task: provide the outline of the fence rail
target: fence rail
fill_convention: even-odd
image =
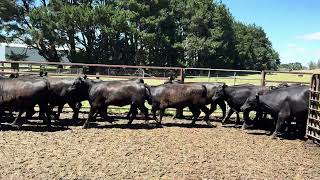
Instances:
[[[42,70],[50,71],[50,75],[55,76],[77,76],[80,74],[86,74],[90,77],[100,77],[125,79],[142,77],[146,79],[151,79],[164,80],[171,76],[176,76],[179,80],[183,81],[187,78],[190,81],[197,81],[195,77],[202,77],[201,81],[208,82],[222,80],[229,80],[229,84],[237,84],[255,82],[252,84],[261,85],[265,85],[269,83],[275,84],[280,83],[296,83],[309,84],[309,79],[301,78],[302,80],[293,81],[285,79],[275,80],[272,79],[273,74],[287,74],[301,76],[311,76],[312,73],[305,72],[273,71],[265,70],[267,71],[248,70],[226,69],[196,68],[169,67],[147,66],[119,65],[94,64],[76,63],[45,62],[28,61],[0,61],[2,65],[0,74],[9,74],[14,73],[35,75],[37,71]],[[84,68],[96,68],[95,72],[84,72]],[[253,77],[242,77],[242,74],[248,75],[249,73]],[[199,72],[200,76],[192,76],[198,73]],[[50,68],[47,66],[54,66],[55,68]],[[12,66],[5,66],[5,64],[9,64]],[[147,74],[149,70],[151,73]],[[207,77],[207,80],[203,79]],[[204,72],[206,72],[204,76]]]

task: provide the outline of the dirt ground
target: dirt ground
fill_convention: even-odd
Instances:
[[[183,120],[173,120],[168,116],[163,122],[164,128],[147,128],[142,121],[134,121],[134,125],[126,126],[127,120],[119,120],[112,125],[106,122],[99,122],[93,128],[84,130],[80,126],[56,127],[49,133],[44,126],[30,125],[25,125],[21,131],[7,129],[0,131],[0,179],[139,179],[320,179],[320,147],[308,141],[296,140],[272,140],[264,131],[252,130],[244,132],[240,129],[221,127],[221,123],[215,122],[217,128],[208,128],[204,121],[197,122],[197,126],[192,128],[187,125],[191,121]]]

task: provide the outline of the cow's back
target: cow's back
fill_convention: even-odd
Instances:
[[[120,106],[131,104],[131,102],[138,100],[143,101],[147,99],[147,95],[145,86],[142,83],[133,81],[113,81],[109,82],[101,82],[93,84],[89,92],[89,96],[91,101],[96,101],[96,103],[103,103],[115,105]]]
[[[6,104],[15,104],[18,106],[25,106],[39,103],[40,101],[44,101],[48,98],[48,94],[50,89],[50,86],[47,80],[43,79],[32,79],[28,80],[20,79],[4,79],[0,81],[0,89],[1,103]]]
[[[163,85],[163,89],[162,90],[160,95],[159,93],[160,99],[160,104],[162,104],[169,107],[178,106],[182,107],[187,105],[198,104],[205,104],[207,99],[206,96],[207,92],[205,86],[201,85],[196,86],[191,84],[165,84],[167,85]]]
[[[254,96],[257,94],[263,94],[268,91],[269,91],[269,88],[264,86],[246,85],[240,85],[238,86],[234,86],[226,87],[225,92],[226,90],[227,98],[228,105],[235,109],[240,110],[240,108],[246,101],[250,96]]]
[[[285,87],[277,89],[272,90],[262,96],[263,98],[261,101],[265,104],[266,104],[276,112],[281,110],[285,103],[289,105],[292,112],[305,112],[308,110],[309,96],[309,87],[305,86],[288,86],[290,87]]]

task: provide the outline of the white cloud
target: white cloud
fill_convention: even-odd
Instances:
[[[300,47],[295,44],[288,44],[287,46],[289,51],[298,52],[298,53],[302,53],[306,51],[305,48]]]
[[[320,41],[320,32],[316,32],[314,33],[307,34],[300,36],[298,36],[298,39],[302,39],[308,41]]]

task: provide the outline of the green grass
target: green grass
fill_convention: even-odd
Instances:
[[[237,76],[234,80],[233,76],[225,77],[210,77],[210,79],[207,77],[203,77],[193,76],[185,78],[185,82],[224,82],[229,85],[246,84],[246,83],[258,85],[261,85],[261,74],[248,74],[250,75],[245,75]],[[266,80],[269,81],[289,81],[298,82],[305,82],[309,83],[311,79],[311,75],[304,75],[300,77],[296,74],[277,73],[273,73],[271,74],[267,74],[266,76]],[[267,82],[266,85],[275,85],[280,83]]]

